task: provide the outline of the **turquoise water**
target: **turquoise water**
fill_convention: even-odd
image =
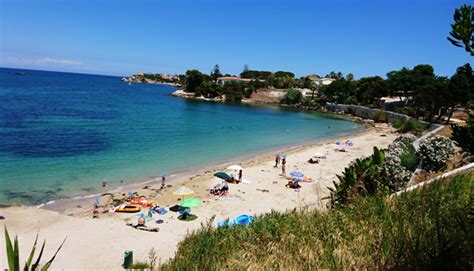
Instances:
[[[168,96],[175,88],[159,85],[135,84],[129,85],[120,81],[118,77],[99,76],[37,71],[25,71],[27,75],[15,75],[16,70],[0,69],[0,204],[37,204],[60,198],[93,193],[104,179],[116,187],[122,179],[126,183],[159,175],[164,171],[172,173],[191,167],[203,166],[235,157],[307,141],[311,141],[360,130],[361,126],[351,122],[327,117],[319,114],[301,112],[275,107],[256,107],[191,101]]]

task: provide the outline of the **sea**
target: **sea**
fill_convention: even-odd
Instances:
[[[111,188],[153,179],[164,173],[171,175],[193,168],[200,168],[246,156],[276,149],[353,133],[362,130],[362,126],[353,122],[314,112],[299,111],[275,106],[256,106],[216,103],[183,99],[168,95],[177,89],[166,85],[121,82],[120,77],[0,68],[0,205],[35,205],[60,199],[92,194],[99,190],[104,180]]]

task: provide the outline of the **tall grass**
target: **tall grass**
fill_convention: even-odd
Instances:
[[[401,120],[397,120],[393,123],[393,127],[395,127],[399,133],[404,133],[411,132],[415,134],[420,134],[429,127],[424,123],[415,119],[409,118],[410,119]]]
[[[359,198],[351,204],[333,209],[325,213],[314,211],[293,211],[286,213],[275,212],[258,217],[251,225],[227,227],[215,229],[210,222],[191,234],[181,242],[173,260],[161,266],[161,270],[231,270],[254,269],[313,270],[317,268],[342,269],[470,269],[469,262],[473,261],[474,236],[473,219],[473,208],[474,182],[473,175],[462,175],[448,181],[441,180],[416,191],[403,194],[399,197],[389,199],[380,195]]]

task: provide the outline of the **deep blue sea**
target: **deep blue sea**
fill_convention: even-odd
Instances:
[[[168,96],[175,89],[168,86],[135,83],[131,85],[121,82],[119,77],[11,69],[0,68],[0,204],[37,204],[60,198],[89,194],[97,190],[104,179],[112,186],[118,186],[122,179],[125,183],[148,179],[165,171],[171,174],[188,168],[209,165],[220,161],[267,150],[352,132],[360,130],[361,126],[351,122],[328,117],[317,113],[302,112],[276,107],[261,107],[192,101]],[[16,75],[17,71],[24,71],[26,75]]]

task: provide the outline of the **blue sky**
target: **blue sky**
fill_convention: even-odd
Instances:
[[[118,0],[0,0],[0,66],[115,75],[127,75],[138,71],[180,73],[195,68],[208,73],[216,63],[220,65],[222,72],[238,74],[246,63],[252,69],[277,71],[282,70],[292,71],[299,76],[311,73],[325,74],[333,70],[345,73],[352,72],[357,77],[376,75],[385,75],[387,71],[423,64],[432,64],[439,75],[452,75],[458,66],[473,61],[471,57],[462,49],[452,46],[447,40],[454,9],[467,1],[447,0],[412,0],[388,1],[380,0],[364,1],[346,0],[322,1],[190,0],[186,1]]]

